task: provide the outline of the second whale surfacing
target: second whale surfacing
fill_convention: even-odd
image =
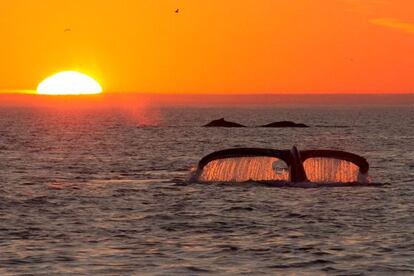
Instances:
[[[260,127],[271,128],[308,128],[309,126],[305,124],[301,123],[297,123],[290,121],[278,121],[276,122],[275,122],[260,126]]]
[[[223,118],[219,118],[221,119],[214,120],[203,126],[206,127],[247,127],[241,124],[229,121],[227,121]]]
[[[292,121],[276,121],[278,122],[274,122],[267,124],[258,126],[256,127],[271,128],[308,128],[309,126],[305,124],[301,123],[296,123]],[[221,119],[214,120],[202,126],[205,127],[246,127],[246,126],[239,123],[228,121],[227,121],[223,118],[219,118]]]

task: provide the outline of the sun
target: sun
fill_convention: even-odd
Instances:
[[[37,93],[44,95],[79,95],[98,94],[102,93],[102,87],[97,81],[90,77],[82,73],[74,71],[65,71],[53,75],[47,78],[40,83],[37,88]]]

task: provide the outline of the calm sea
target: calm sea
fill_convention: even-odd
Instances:
[[[414,272],[414,106],[356,106],[352,107],[322,107],[210,108],[168,108],[141,110],[62,110],[0,107],[0,275],[49,275],[76,274],[108,275],[257,274],[325,274],[350,275],[409,274]],[[367,158],[371,166],[370,175],[373,181],[389,184],[381,187],[295,188],[274,188],[255,185],[226,185],[188,184],[186,180],[199,159],[210,152],[231,147],[264,147],[288,149],[295,144],[301,149],[338,149],[357,153]],[[252,126],[283,120],[292,120],[313,126],[306,129],[263,129],[259,128],[227,129],[201,128],[204,123],[221,117]]]

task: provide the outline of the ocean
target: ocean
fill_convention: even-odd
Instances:
[[[414,274],[414,106],[403,106],[342,106],[190,107],[164,107],[142,110],[103,109],[89,110],[0,107],[0,275],[193,275],[205,274],[224,275],[236,274],[325,275],[367,275]],[[253,184],[222,184],[188,183],[190,172],[202,157],[214,151],[234,147],[262,147],[288,150],[294,145],[301,149],[333,149],[349,151],[364,156],[370,163],[370,179],[384,186],[368,187],[279,188]],[[253,127],[282,119],[308,124],[311,128],[284,128],[280,129],[258,128]],[[250,126],[246,128],[202,128],[203,124],[221,117]]]

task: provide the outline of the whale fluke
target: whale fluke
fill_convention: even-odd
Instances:
[[[275,122],[260,126],[260,127],[275,128],[308,128],[309,126],[305,124],[301,123],[297,123],[290,121],[277,121],[279,122]]]
[[[206,127],[245,127],[245,126],[238,123],[227,121],[223,118],[220,119],[211,121],[211,122],[203,126]]]
[[[282,150],[262,148],[235,148],[217,151],[207,155],[200,160],[197,167],[192,176],[190,181],[213,182],[241,182],[256,181],[301,183],[306,183],[310,182],[319,183],[358,183],[365,184],[369,182],[368,173],[369,165],[366,159],[358,155],[348,152],[332,150],[306,150],[300,151],[295,146],[290,150]]]

